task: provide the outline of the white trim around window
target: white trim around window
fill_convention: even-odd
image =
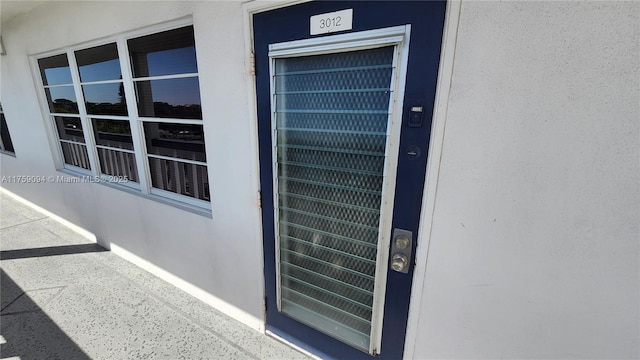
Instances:
[[[30,56],[30,62],[57,169],[68,174],[101,178],[105,185],[133,193],[203,215],[211,216],[211,208],[199,84],[199,79],[195,57],[196,47],[191,18],[174,21],[66,48]],[[170,71],[153,73],[151,66],[147,64],[147,54],[165,52],[189,52],[193,57],[193,63],[174,63],[167,61],[158,65],[166,67]],[[83,80],[83,65],[77,53],[86,50],[99,51],[100,46],[109,54],[103,59],[97,54],[97,61],[90,60],[89,66],[97,65],[94,75],[100,76]],[[183,32],[189,35],[184,39],[185,45],[178,45],[165,51],[157,41],[144,41],[146,36],[173,36],[181,39]],[[184,83],[191,97],[183,96],[186,100],[166,100],[171,86]],[[135,68],[144,72],[135,74],[133,55],[129,48],[130,41],[142,41],[142,56]],[[42,62],[54,58],[60,62],[41,66]],[[135,181],[109,181],[115,177],[122,180],[126,175]],[[107,65],[117,72],[98,68]],[[66,73],[57,82],[57,72]],[[90,99],[90,91],[101,100]],[[113,100],[115,90],[120,100]],[[163,89],[165,98],[159,98]],[[68,95],[56,97],[54,93]],[[110,110],[101,110],[103,105]]]

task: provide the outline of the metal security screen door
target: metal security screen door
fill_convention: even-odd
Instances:
[[[275,58],[272,76],[274,85],[275,182],[278,253],[279,310],[284,313],[326,334],[365,351],[369,351],[372,328],[378,247],[380,243],[383,194],[388,157],[389,124],[392,117],[394,60],[395,45],[380,48],[300,57]]]
[[[360,359],[402,359],[407,321],[417,229],[426,164],[426,159],[445,4],[441,2],[352,2],[328,1],[306,3],[253,15],[254,41],[264,248],[267,330],[307,349],[323,358]],[[337,20],[327,14],[353,14],[353,21],[340,22],[349,28],[335,34],[317,32],[313,19]]]

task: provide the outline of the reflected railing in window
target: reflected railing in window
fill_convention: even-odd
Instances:
[[[135,155],[132,153],[117,151],[105,148],[97,148],[102,173],[109,175],[125,178],[130,181],[138,182],[138,175],[136,166]]]
[[[130,181],[137,182],[139,181],[132,136],[129,121],[109,119],[98,119],[92,118],[92,123],[101,171],[104,174],[115,176],[125,177]]]
[[[149,162],[153,187],[202,200],[206,201],[210,201],[210,197],[207,171],[207,167],[203,165],[188,163],[153,157],[149,157]]]
[[[61,141],[61,146],[65,163],[86,169],[90,169],[90,163],[88,153],[85,145],[80,144],[71,142]]]

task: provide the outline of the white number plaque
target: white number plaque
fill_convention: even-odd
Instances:
[[[347,30],[351,30],[353,22],[353,8],[329,13],[315,15],[310,17],[310,34],[313,35],[328,33]]]

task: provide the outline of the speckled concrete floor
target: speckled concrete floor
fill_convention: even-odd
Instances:
[[[243,325],[158,278],[88,241],[66,227],[5,195],[0,193],[0,283],[1,287],[0,298],[0,358],[39,359],[309,359],[302,354],[277,341]]]

